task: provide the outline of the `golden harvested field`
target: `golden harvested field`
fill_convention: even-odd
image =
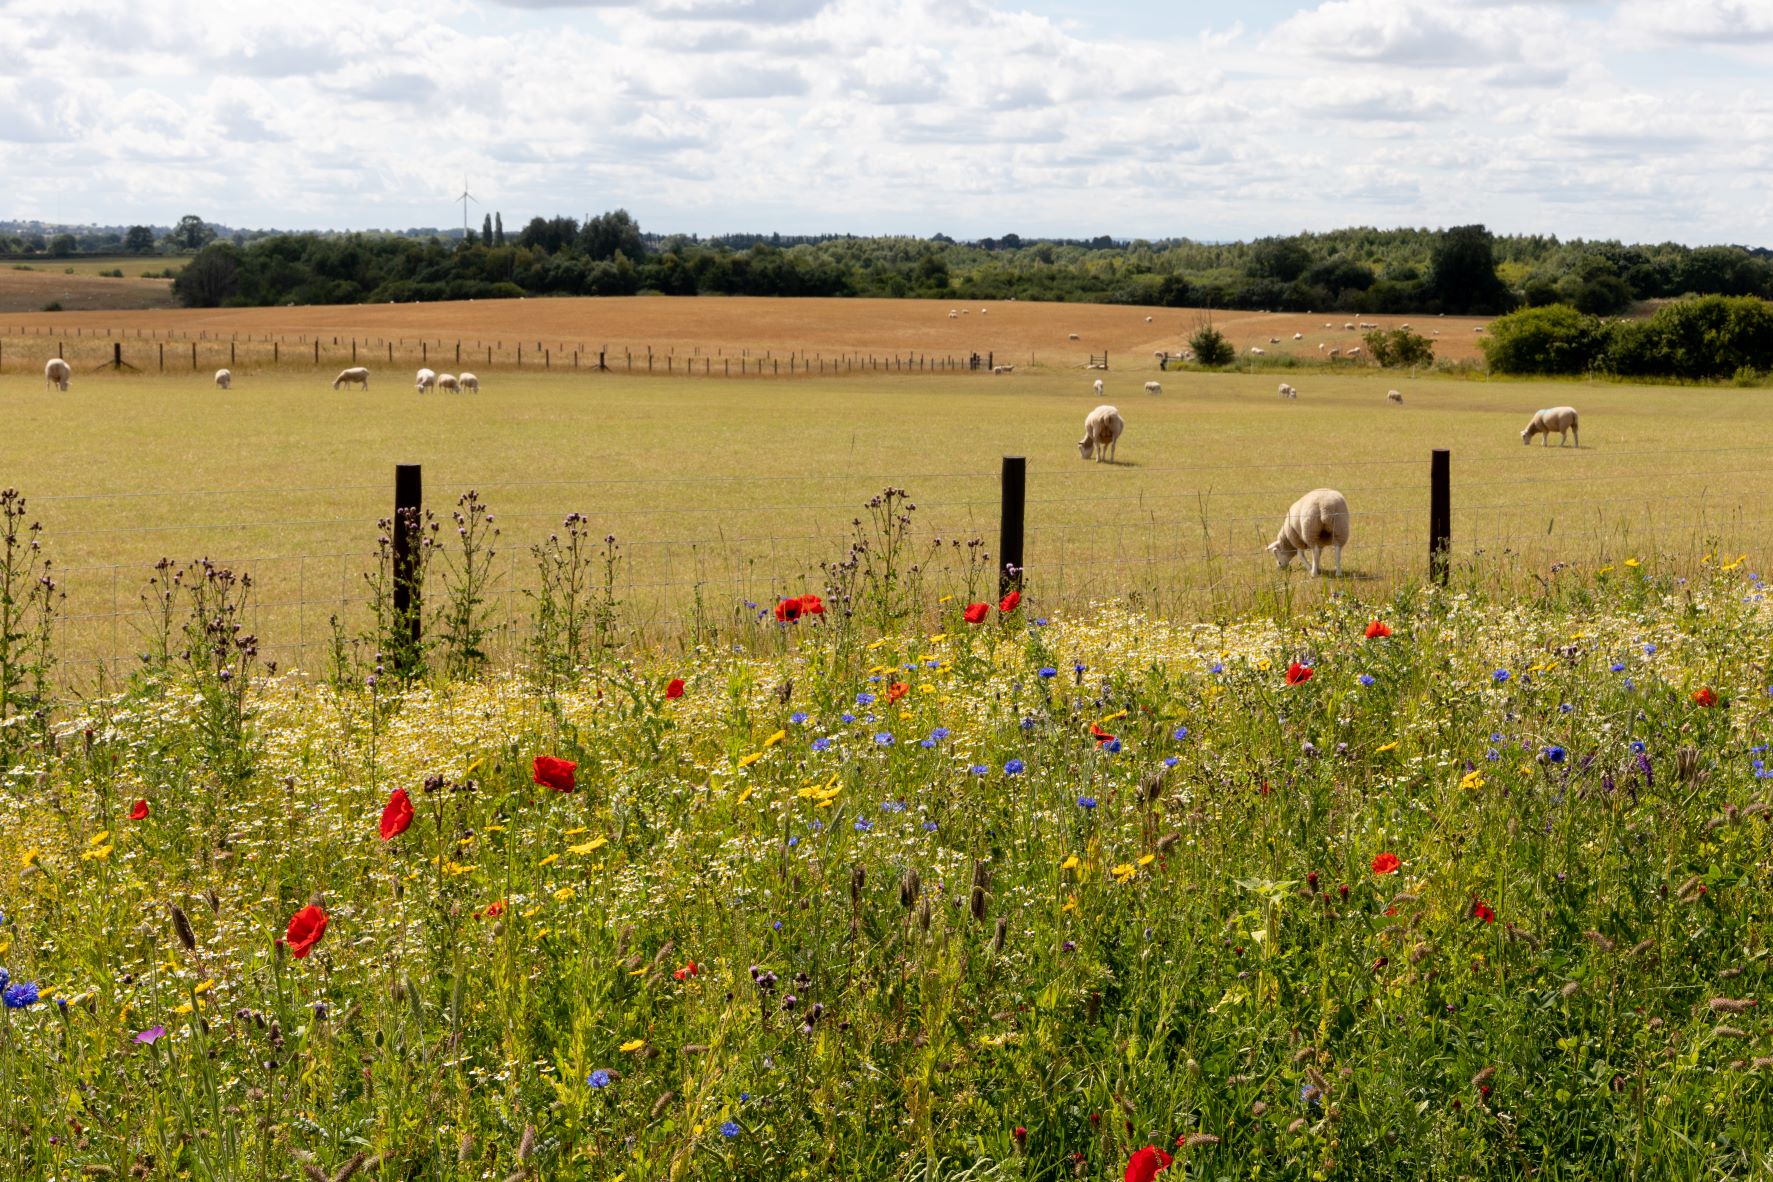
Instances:
[[[175,307],[170,280],[141,278],[142,271],[163,269],[169,261],[156,258],[127,260],[48,260],[21,265],[0,262],[0,312],[7,320],[21,315],[35,322],[52,323],[67,313],[99,313],[101,320],[115,315],[118,310],[150,310],[160,316]],[[43,313],[42,309],[51,302],[61,303],[66,313]],[[98,270],[123,269],[124,278],[99,276]]]
[[[958,356],[992,353],[999,363],[1082,368],[1092,354],[1108,353],[1112,368],[1153,369],[1156,350],[1178,351],[1207,313],[1201,310],[1023,302],[965,305],[965,314],[949,319],[963,305],[935,301],[692,297],[579,297],[443,303],[9,315],[0,316],[0,334],[23,331],[73,337],[76,330],[178,338],[285,338],[397,343],[397,360],[415,361],[418,340],[479,351],[491,345],[501,358],[522,341],[526,350],[638,352],[731,356],[740,353],[832,357],[847,354]],[[1343,348],[1360,344],[1359,318],[1343,314],[1277,314],[1218,311],[1212,318],[1245,356],[1252,345],[1265,349],[1270,361],[1292,355],[1316,361],[1320,344]],[[1407,322],[1434,340],[1438,357],[1453,361],[1475,360],[1482,318],[1372,318],[1388,329]]]
[[[69,668],[85,673],[94,659],[127,658],[137,642],[139,593],[155,559],[211,556],[252,572],[260,582],[257,628],[275,659],[319,665],[331,613],[356,620],[380,518],[390,513],[394,464],[422,463],[429,506],[445,518],[462,490],[477,489],[503,529],[495,605],[518,620],[533,576],[528,551],[574,510],[621,541],[625,559],[617,589],[625,624],[675,639],[692,613],[728,633],[750,627],[751,604],[819,585],[818,563],[844,557],[850,523],[870,495],[890,483],[913,493],[921,547],[948,540],[932,571],[958,569],[952,540],[979,537],[996,552],[1000,457],[1029,457],[1028,586],[1037,612],[1135,593],[1151,607],[1185,613],[1238,611],[1336,591],[1375,596],[1426,568],[1428,449],[1453,449],[1454,548],[1462,575],[1483,586],[1530,590],[1561,561],[1587,567],[1697,558],[1715,536],[1744,551],[1760,544],[1773,509],[1753,442],[1773,426],[1773,404],[1742,390],[1478,381],[1359,372],[1296,371],[1297,402],[1276,398],[1276,374],[1166,373],[1161,397],[1140,390],[1149,372],[1109,371],[1106,394],[1128,421],[1114,466],[1080,462],[1075,444],[1094,398],[1086,373],[883,375],[772,381],[503,371],[490,375],[480,396],[417,396],[407,375],[383,371],[369,393],[330,390],[328,372],[240,370],[232,392],[216,391],[206,374],[124,375],[78,371],[70,392],[45,392],[39,372],[19,373],[10,360],[0,385],[8,426],[0,451],[6,482],[26,492],[67,591]],[[1347,493],[1356,523],[1341,582],[1278,574],[1264,548],[1293,498],[1324,484]],[[1582,448],[1522,448],[1518,433],[1534,408],[1563,403],[1582,409]],[[1404,392],[1403,407],[1385,403],[1391,386]]]

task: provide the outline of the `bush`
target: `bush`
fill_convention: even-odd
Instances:
[[[1190,338],[1189,344],[1198,364],[1210,367],[1223,367],[1232,364],[1236,358],[1236,350],[1222,333],[1209,323],[1200,326]]]
[[[1382,368],[1408,368],[1427,367],[1434,362],[1434,346],[1429,338],[1407,329],[1377,330],[1366,333],[1363,339],[1370,354]]]
[[[1633,294],[1629,284],[1615,275],[1601,275],[1581,285],[1576,294],[1574,303],[1578,311],[1591,315],[1605,315],[1614,314],[1628,309],[1633,301]]]
[[[1521,309],[1493,320],[1481,346],[1491,369],[1501,374],[1581,374],[1593,367],[1604,354],[1608,336],[1600,322],[1563,303],[1544,307]]]
[[[63,307],[59,301],[51,301],[44,305],[42,310],[46,312],[58,312],[63,311]]]
[[[1664,305],[1648,322],[1648,330],[1655,339],[1654,369],[1626,369],[1623,358],[1614,367],[1617,372],[1638,375],[1664,375],[1693,380],[1726,378],[1745,367],[1760,370],[1773,368],[1773,304],[1754,296],[1705,296]]]

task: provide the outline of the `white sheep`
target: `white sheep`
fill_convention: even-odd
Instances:
[[[1070,333],[1068,336],[1068,340],[1075,341],[1081,340],[1079,334],[1075,333]]]
[[[1156,381],[1149,381],[1144,384],[1144,388],[1147,393],[1153,395],[1160,395],[1163,391],[1160,383]]]
[[[48,361],[45,366],[45,372],[46,388],[53,386],[64,392],[70,389],[71,368],[66,361],[60,358],[55,358]]]
[[[951,320],[958,319],[959,312],[951,309],[947,314],[947,318]]]
[[[1485,330],[1482,326],[1477,326],[1472,329],[1475,334],[1483,334]]]
[[[1343,325],[1345,331],[1351,331],[1355,330],[1356,326],[1353,322],[1348,322]]]
[[[1277,344],[1281,343],[1281,338],[1277,336],[1272,336],[1268,339],[1270,344]]]
[[[980,311],[982,315],[988,314],[989,309],[981,307]]]
[[[1293,339],[1296,341],[1303,340],[1305,335],[1301,332],[1296,332],[1293,335]]]
[[[1014,366],[1005,364],[1003,365],[993,365],[992,370],[993,375],[1009,374],[1013,373]]]
[[[360,384],[363,390],[367,391],[369,382],[369,370],[364,367],[352,367],[344,370],[339,373],[332,384],[332,388],[336,390],[346,384]]]
[[[1109,405],[1097,406],[1085,419],[1085,437],[1079,441],[1081,459],[1113,462],[1117,442],[1124,429],[1124,423],[1116,408]]]
[[[1255,356],[1265,356],[1265,350],[1257,346],[1251,346],[1249,350],[1249,354]]]
[[[1149,324],[1153,322],[1153,317],[1147,315],[1144,319],[1145,323]]]
[[[458,381],[460,388],[463,392],[469,392],[478,393],[480,388],[477,376],[470,372],[465,372],[458,376]]]
[[[1336,553],[1336,576],[1341,576],[1341,553],[1348,540],[1350,516],[1347,503],[1341,492],[1321,487],[1306,494],[1290,507],[1275,541],[1267,547],[1281,569],[1286,569],[1295,554],[1311,551],[1310,572],[1315,578],[1320,574],[1321,552],[1324,547],[1334,545]]]
[[[232,374],[227,368],[217,370],[214,377],[214,382],[217,387],[224,390],[230,390]]]
[[[1278,393],[1280,397],[1290,399],[1297,399],[1297,390],[1288,383],[1283,382],[1279,384]]]
[[[453,374],[438,374],[435,380],[436,388],[440,391],[460,392],[459,379]]]
[[[1388,391],[1386,397],[1389,402],[1402,405],[1403,398],[1400,392],[1396,388]]]
[[[1093,391],[1095,395],[1099,397],[1103,395],[1104,391],[1104,382],[1100,379],[1093,381]]]
[[[1337,360],[1341,355],[1342,350],[1338,347],[1333,347],[1328,350],[1327,356],[1332,361]]]
[[[1521,433],[1522,443],[1527,445],[1535,435],[1544,435],[1544,446],[1549,446],[1549,435],[1554,431],[1560,433],[1560,447],[1565,446],[1570,437],[1574,437],[1576,446],[1580,447],[1578,427],[1578,411],[1568,406],[1537,410],[1528,425]]]
[[[423,394],[434,386],[437,374],[431,368],[420,368],[416,375],[416,388],[419,393]]]
[[[1327,343],[1321,342],[1317,346],[1320,353],[1325,351],[1328,347]]]
[[[1350,359],[1358,358],[1362,351],[1361,346],[1353,346],[1346,350],[1346,357]]]

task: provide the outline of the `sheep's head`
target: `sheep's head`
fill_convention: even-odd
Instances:
[[[1080,458],[1087,461],[1092,458],[1095,448],[1093,440],[1088,436],[1079,441]]]
[[[1534,426],[1531,424],[1521,432],[1521,437],[1523,444],[1530,444],[1532,438],[1534,434]]]
[[[1287,569],[1296,552],[1295,548],[1283,537],[1269,544],[1267,548],[1275,558],[1278,568],[1283,570]]]

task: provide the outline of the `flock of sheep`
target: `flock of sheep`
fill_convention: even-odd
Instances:
[[[1320,574],[1322,550],[1334,547],[1336,576],[1341,577],[1341,553],[1349,538],[1350,514],[1346,499],[1337,489],[1319,488],[1306,493],[1288,509],[1276,539],[1267,547],[1281,569],[1286,569],[1295,556],[1309,552],[1309,571],[1314,578]],[[1105,404],[1096,406],[1085,418],[1083,438],[1078,443],[1081,459],[1114,463],[1117,442],[1124,430],[1125,422],[1115,406]],[[1573,440],[1579,448],[1578,412],[1569,406],[1537,410],[1520,436],[1526,445],[1536,436],[1543,436],[1543,446],[1548,446],[1551,433],[1560,434],[1560,447]],[[1297,390],[1283,381],[1278,388],[1281,398],[1297,399]],[[1402,405],[1402,394],[1393,388],[1386,395],[1388,402]],[[1097,397],[1104,395],[1105,383],[1097,378],[1091,388]],[[1155,381],[1144,383],[1147,393],[1161,394],[1161,385]]]
[[[459,375],[439,374],[428,368],[420,368],[416,376],[416,388],[421,394],[434,389],[441,390],[478,393],[480,388],[479,380],[475,374],[466,372]],[[47,389],[70,390],[72,371],[68,363],[60,358],[53,358],[46,363],[44,371]],[[346,385],[356,385],[368,390],[370,371],[365,367],[353,367],[342,370],[332,382],[334,391]],[[232,374],[228,368],[217,369],[213,383],[222,390],[231,390]]]

